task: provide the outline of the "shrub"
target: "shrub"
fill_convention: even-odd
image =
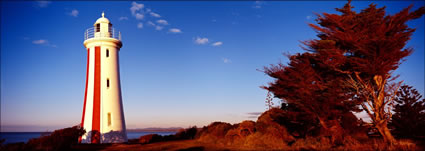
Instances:
[[[270,149],[277,150],[288,150],[288,147],[287,142],[286,142],[272,134],[268,133],[264,133],[257,132],[245,138],[244,142],[243,147],[244,148],[251,150],[263,150],[267,149],[272,150]]]
[[[257,131],[264,134],[270,134],[275,136],[275,137],[280,139],[286,142],[291,142],[295,140],[295,138],[290,134],[288,132],[286,128],[283,124],[284,124],[285,117],[284,119],[285,113],[285,111],[275,108],[273,108],[265,112],[259,117],[255,126]]]
[[[244,144],[245,140],[245,138],[252,134],[254,134],[256,130],[255,129],[255,122],[253,121],[243,121],[242,123],[233,125],[233,128],[227,131],[226,135],[224,140],[226,145],[235,145],[239,146]]]
[[[175,139],[180,140],[190,139],[194,139],[196,135],[198,130],[196,126],[195,126],[185,129],[180,130],[174,135]]]
[[[202,128],[202,129],[196,137],[200,141],[212,143],[219,143],[218,141],[224,139],[226,134],[227,134],[228,130],[232,129],[233,127],[231,124],[222,122],[214,122],[209,125],[205,127]]]
[[[391,120],[390,125],[394,128],[392,132],[397,136],[403,138],[416,138],[425,137],[425,99],[421,100],[422,96],[416,89],[411,86],[403,85],[399,90],[395,99],[396,103],[394,110],[393,108],[394,113]]]
[[[166,141],[179,140],[181,140],[194,139],[197,133],[198,129],[194,126],[186,129],[181,129],[180,131],[173,135],[169,135],[163,136],[156,134],[152,134],[141,136],[138,141],[138,143],[146,144],[150,143]]]
[[[55,130],[54,132],[49,135],[43,136],[39,138],[31,139],[30,139],[26,145],[27,150],[69,150],[72,145],[77,144],[78,144],[78,140],[85,132],[84,128],[80,127],[82,126],[76,125],[78,126],[75,126],[58,130]]]
[[[150,143],[163,141],[163,137],[161,135],[155,134],[148,134],[150,135],[145,135],[140,137],[139,139],[139,143],[145,144]]]
[[[292,149],[299,150],[329,150],[332,148],[332,144],[330,139],[325,137],[307,137],[303,139],[299,139],[292,145]]]
[[[23,142],[19,142],[17,143],[13,143],[2,145],[0,149],[2,151],[17,151],[26,150],[30,150],[25,148],[25,143]]]

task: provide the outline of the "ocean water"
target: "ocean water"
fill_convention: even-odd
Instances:
[[[129,139],[131,139],[140,138],[138,137],[146,135],[151,134],[156,134],[164,136],[167,135],[172,135],[176,133],[177,132],[127,132],[127,138]]]
[[[0,132],[0,141],[1,139],[5,139],[4,145],[5,144],[10,143],[25,142],[29,141],[29,139],[33,138],[37,138],[41,136],[43,135],[41,134],[46,134],[46,132]],[[171,135],[177,133],[175,132],[127,132],[127,135],[128,139],[133,139],[138,138],[141,136],[150,134],[167,135]]]

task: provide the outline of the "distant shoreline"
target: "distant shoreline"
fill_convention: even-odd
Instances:
[[[0,132],[0,140],[6,139],[5,140],[4,144],[15,143],[23,142],[26,143],[31,139],[35,138],[39,138],[43,136],[48,136],[55,132]],[[155,134],[163,136],[172,135],[178,132],[170,131],[143,131],[143,129],[138,129],[135,131],[127,131],[127,135],[128,139],[138,139],[142,136],[151,134]],[[166,130],[173,130],[171,129],[163,129]],[[147,129],[150,130],[154,130],[152,129]]]
[[[177,132],[182,129],[184,128],[178,127],[172,127],[170,128],[148,128],[132,129],[127,129],[127,132]]]
[[[128,129],[125,131],[130,132],[177,132],[181,129],[184,129],[180,127],[171,127],[169,128],[142,128],[132,129]],[[22,131],[1,131],[0,133],[51,133],[54,131],[32,131],[28,132]]]

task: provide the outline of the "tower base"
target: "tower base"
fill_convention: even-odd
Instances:
[[[81,143],[123,143],[128,141],[125,131],[112,131],[105,133],[101,133],[94,131],[89,131],[91,132],[87,132],[86,135],[83,136],[81,140]]]

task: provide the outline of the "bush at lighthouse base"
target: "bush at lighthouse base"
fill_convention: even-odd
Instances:
[[[26,150],[30,151],[35,150],[42,150],[57,151],[70,150],[72,146],[78,144],[78,138],[84,134],[85,134],[85,130],[81,127],[78,125],[76,126],[70,127],[62,129],[56,130],[48,135],[42,136],[38,138],[35,138],[31,139],[26,143],[20,142],[22,143],[15,143],[4,145],[1,146],[0,150],[10,151],[19,150]]]

